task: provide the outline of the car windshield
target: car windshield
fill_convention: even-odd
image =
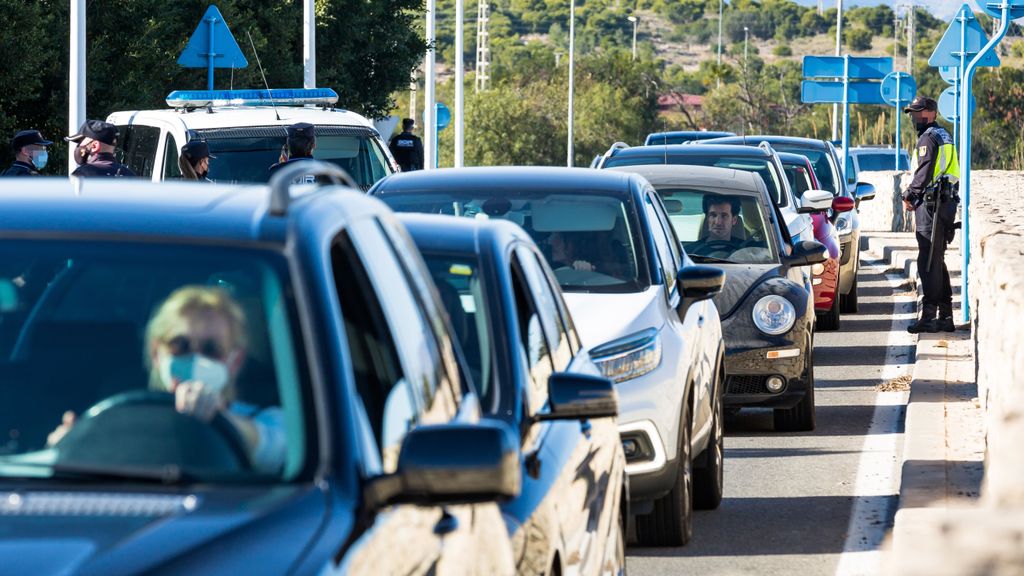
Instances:
[[[761,202],[755,196],[689,188],[663,187],[658,189],[677,237],[689,256],[696,262],[755,264],[777,263],[778,259]]]
[[[207,141],[212,155],[217,157],[210,162],[209,178],[219,183],[240,182],[266,182],[269,178],[269,168],[280,160],[286,144],[286,135],[283,127],[256,127],[202,130],[198,131],[199,137]],[[315,159],[334,163],[347,171],[364,191],[390,173],[386,157],[374,135],[370,131],[346,127],[318,126],[316,146],[313,153]]]
[[[481,404],[488,413],[494,413],[496,409],[495,387],[493,383],[494,361],[490,336],[492,332],[492,323],[488,311],[484,285],[477,260],[424,251],[423,256],[450,318],[451,323],[481,400]]]
[[[804,165],[784,163],[784,169],[786,173],[793,191],[795,195],[799,197],[805,192],[813,188],[813,184],[810,175]]]
[[[895,160],[895,153],[891,151],[885,152],[857,152],[856,157],[857,162],[860,171],[890,171],[894,170]],[[899,161],[899,170],[908,170],[907,158],[901,153]]]
[[[308,387],[287,264],[279,255],[260,250],[66,241],[8,241],[0,249],[0,423],[5,435],[0,447],[0,477],[64,480],[116,478],[126,481],[189,482],[281,482],[308,474],[306,428],[302,400]]]
[[[820,189],[828,191],[836,195],[837,193],[837,175],[833,164],[827,151],[801,147],[789,146],[782,144],[773,144],[776,150],[798,154],[807,158],[811,163],[816,175]]]
[[[763,179],[771,197],[775,203],[781,207],[788,205],[788,200],[782,192],[783,184],[780,180],[773,163],[769,159],[752,157],[731,157],[724,155],[681,154],[671,155],[630,155],[612,156],[605,161],[604,168],[609,168],[619,166],[668,164],[707,166],[725,168],[757,173]]]
[[[395,211],[453,215],[480,219],[499,218],[512,221],[524,228],[542,249],[563,290],[569,292],[625,293],[642,291],[650,285],[648,271],[639,248],[637,218],[631,204],[623,201],[618,195],[596,193],[565,193],[536,190],[519,190],[504,194],[460,192],[445,193],[429,192],[387,192],[380,198]]]

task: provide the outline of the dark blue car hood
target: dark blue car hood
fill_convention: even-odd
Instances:
[[[726,280],[720,293],[713,297],[713,301],[718,309],[721,316],[724,319],[732,315],[737,307],[741,305],[748,294],[757,286],[769,278],[779,277],[781,273],[781,264],[714,264],[714,266],[722,268],[726,273]]]
[[[305,485],[264,488],[227,488],[184,490],[176,493],[152,491],[22,490],[0,489],[0,572],[15,574],[126,574],[155,573],[222,574],[287,573],[323,525],[327,504],[326,494],[316,487]]]

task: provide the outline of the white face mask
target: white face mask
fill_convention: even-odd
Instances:
[[[189,381],[196,381],[201,382],[214,391],[221,391],[227,385],[229,378],[229,372],[227,364],[198,354],[175,356],[165,354],[160,357],[158,365],[160,380],[166,391],[172,391],[175,385]]]

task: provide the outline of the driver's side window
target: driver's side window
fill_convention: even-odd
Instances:
[[[673,260],[673,254],[659,215],[654,205],[657,200],[653,197],[653,193],[649,192],[644,195],[644,206],[647,216],[650,233],[654,238],[659,262],[663,273],[666,290],[670,294],[675,290],[676,278],[676,272],[678,268],[678,262]]]

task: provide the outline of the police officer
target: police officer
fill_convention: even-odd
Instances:
[[[74,154],[74,159],[79,166],[72,172],[72,176],[89,177],[135,177],[136,175],[131,169],[117,161],[114,156],[118,138],[118,129],[112,124],[98,120],[86,120],[80,128],[77,134],[64,138],[69,142],[73,142],[77,144]]]
[[[403,172],[424,169],[424,154],[422,140],[411,132],[416,124],[412,118],[405,118],[402,123],[403,131],[390,139],[389,146],[391,153],[400,166]]]
[[[179,167],[183,179],[190,180],[196,180],[209,183],[213,181],[208,178],[210,160],[217,157],[210,154],[208,143],[202,140],[191,140],[182,147],[179,159]]]
[[[269,172],[271,177],[284,166],[313,159],[313,152],[316,147],[315,125],[304,122],[300,122],[287,127],[287,139],[286,143],[287,159],[280,161],[269,168]],[[313,182],[317,179],[312,175],[297,177],[296,182]]]
[[[38,130],[24,130],[18,132],[11,141],[11,146],[15,156],[15,162],[3,172],[0,176],[40,176],[39,170],[44,168],[48,160],[48,152],[46,148],[53,143],[44,139]]]
[[[913,179],[902,195],[905,209],[914,212],[916,236],[919,249],[918,268],[923,288],[923,305],[920,318],[907,329],[912,333],[947,331],[952,332],[956,329],[952,317],[952,290],[944,256],[947,243],[952,240],[958,198],[957,194],[959,174],[958,156],[950,134],[936,123],[937,102],[930,98],[917,96],[903,111],[910,114],[919,138],[912,155],[911,168]]]

